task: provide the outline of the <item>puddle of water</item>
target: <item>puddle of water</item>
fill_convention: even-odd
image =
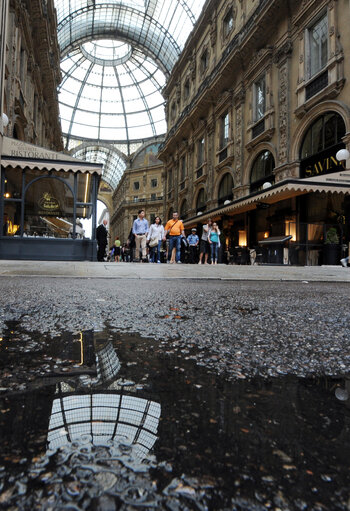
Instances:
[[[158,342],[129,334],[85,332],[82,338],[87,347],[88,358],[94,352],[96,372],[77,376],[73,374],[33,382],[31,391],[1,396],[0,401],[0,505],[15,509],[154,509],[276,510],[349,510],[350,411],[350,382],[333,379],[300,379],[288,377],[268,381],[259,379],[229,383],[199,367],[192,360],[164,354]],[[52,350],[62,357],[62,350],[53,342]]]

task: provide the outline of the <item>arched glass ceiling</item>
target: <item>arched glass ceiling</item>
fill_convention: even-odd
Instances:
[[[165,83],[164,75],[152,60],[137,50],[132,50],[130,46],[124,43],[103,40],[85,43],[73,54],[67,55],[63,60],[61,66],[64,75],[60,90],[60,107],[62,130],[66,137],[118,142],[132,141],[152,137],[165,133],[166,129],[164,114],[164,100],[160,92]],[[103,66],[98,62],[101,58],[105,54]]]
[[[59,93],[62,128],[69,148],[71,139],[102,141],[115,143],[130,142],[166,133],[164,102],[161,93],[166,77],[170,73],[206,0],[108,0],[55,0],[58,22],[58,39],[61,51],[63,79]]]
[[[94,163],[103,163],[103,172],[102,179],[114,189],[115,189],[126,167],[125,157],[116,149],[111,146],[95,145],[83,144],[72,151],[72,155],[83,160]]]

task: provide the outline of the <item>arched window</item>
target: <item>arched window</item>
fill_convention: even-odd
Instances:
[[[343,118],[338,114],[333,112],[329,112],[317,118],[309,128],[302,142],[300,153],[300,158],[303,159],[308,158],[313,155],[317,154],[342,142],[342,138],[346,132],[345,124]]]
[[[206,193],[203,187],[201,189],[198,194],[197,198],[196,207],[196,212],[203,211],[206,209],[206,205],[207,199]]]
[[[227,200],[232,200],[233,198],[233,194],[232,190],[234,186],[232,175],[230,173],[226,173],[222,178],[220,182],[218,194],[218,204],[221,205]]]
[[[74,200],[72,188],[63,178],[57,178],[49,176],[41,176],[30,180],[25,192],[24,215],[24,233],[36,236],[53,236],[61,238],[68,238],[69,228],[73,225],[74,217]],[[28,180],[33,176],[32,172],[28,172]],[[81,207],[79,211],[81,214]]]
[[[261,190],[264,183],[269,182],[273,185],[275,178],[273,172],[275,165],[274,158],[270,151],[266,150],[260,153],[254,161],[251,173],[250,186],[250,192]]]
[[[184,220],[187,217],[188,207],[187,201],[188,200],[184,199],[181,205],[180,210],[180,219]]]

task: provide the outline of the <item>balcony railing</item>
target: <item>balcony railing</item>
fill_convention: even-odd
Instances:
[[[196,179],[199,179],[203,174],[203,169],[202,167],[200,168],[196,171]]]
[[[264,132],[265,128],[265,119],[263,119],[255,125],[252,129],[252,138],[255,138]]]
[[[314,96],[328,85],[328,71],[326,70],[318,76],[311,82],[305,87],[305,96],[306,100],[307,100]]]
[[[226,159],[228,154],[228,152],[227,147],[225,148],[224,149],[220,151],[219,156],[219,163]]]

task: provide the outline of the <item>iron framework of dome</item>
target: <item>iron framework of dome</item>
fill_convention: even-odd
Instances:
[[[92,142],[84,142],[75,149],[71,149],[71,153],[74,157],[93,163],[103,163],[103,180],[107,183],[114,189],[115,189],[126,167],[125,155],[112,145],[104,144],[96,144]]]
[[[66,139],[66,148],[71,149],[79,141],[89,140],[98,143],[126,144],[127,154],[131,154],[134,143],[166,133],[164,102],[161,91],[204,4],[204,0],[135,0],[131,1],[71,0],[55,0],[58,23],[58,38],[61,54],[62,81],[59,92],[60,109],[63,133]]]

